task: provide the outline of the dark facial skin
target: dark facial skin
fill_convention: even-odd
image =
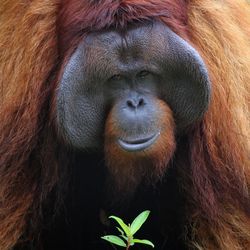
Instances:
[[[111,109],[116,129],[121,132],[116,141],[118,145],[128,152],[137,152],[148,148],[156,142],[161,135],[161,121],[162,114],[157,104],[159,99],[164,101],[172,110],[175,120],[176,134],[180,133],[193,123],[201,118],[208,106],[210,93],[210,85],[206,68],[201,58],[195,49],[164,25],[160,23],[132,25],[126,32],[119,32],[115,30],[111,30],[89,34],[79,45],[66,66],[58,87],[57,100],[57,116],[59,128],[64,139],[73,147],[81,150],[90,149],[100,149],[103,145],[103,140],[105,121]]]

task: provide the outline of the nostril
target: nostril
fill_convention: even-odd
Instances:
[[[135,108],[135,107],[132,100],[128,100],[127,102],[127,106],[131,108]]]
[[[128,102],[126,102],[128,107],[132,109],[140,108],[140,107],[144,106],[145,102],[143,98],[138,98],[134,99],[130,99],[126,101]]]
[[[142,108],[146,103],[145,104],[145,99],[142,97],[137,96],[137,97],[128,98],[126,101],[126,104],[128,108],[133,109]]]
[[[144,105],[145,103],[143,98],[140,98],[138,105],[139,107]]]

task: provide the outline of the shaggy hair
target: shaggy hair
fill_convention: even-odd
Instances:
[[[51,193],[59,200],[61,191],[67,183],[64,177],[69,165],[63,158],[65,154],[59,145],[54,120],[54,94],[57,81],[56,74],[85,34],[108,27],[125,28],[130,23],[136,21],[143,22],[152,18],[160,20],[195,47],[199,51],[207,66],[212,84],[212,99],[209,109],[204,118],[188,135],[189,150],[188,155],[190,164],[180,165],[179,173],[187,201],[187,211],[191,233],[186,239],[191,249],[219,249],[223,250],[250,249],[250,123],[249,118],[250,84],[250,5],[244,0],[122,0],[118,1],[108,0],[2,0],[0,7],[0,170],[0,250],[8,250],[24,240],[31,240],[38,237],[39,229],[43,221],[42,212]]]

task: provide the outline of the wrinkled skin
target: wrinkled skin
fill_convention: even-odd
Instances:
[[[157,134],[160,130],[158,121],[161,115],[157,104],[158,99],[165,101],[173,111],[178,132],[184,129],[189,125],[201,118],[208,105],[210,88],[206,69],[202,60],[195,49],[165,26],[159,23],[152,24],[133,26],[127,31],[121,32],[114,30],[90,34],[81,43],[68,62],[59,85],[57,101],[57,113],[59,126],[66,140],[74,147],[81,149],[101,148],[105,121],[108,112],[114,107],[114,118],[119,121],[117,125],[121,131],[121,138],[128,141],[139,140],[149,136]],[[137,108],[137,113],[133,112]]]

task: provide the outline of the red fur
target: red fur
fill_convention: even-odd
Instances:
[[[29,241],[39,237],[39,227],[43,218],[41,212],[53,190],[56,198],[60,198],[58,192],[67,185],[63,177],[70,166],[64,159],[65,152],[58,149],[58,139],[54,132],[53,123],[54,113],[49,114],[51,106],[51,97],[56,93],[54,86],[58,83],[54,79],[58,73],[55,66],[64,63],[80,41],[89,32],[111,28],[126,29],[127,25],[135,21],[142,22],[151,18],[161,20],[180,36],[190,41],[200,53],[207,65],[213,87],[213,94],[209,110],[203,120],[188,133],[187,153],[179,156],[182,164],[178,165],[179,172],[182,183],[182,190],[188,202],[186,212],[191,230],[188,242],[196,249],[244,250],[250,248],[250,212],[249,195],[250,191],[249,148],[249,84],[250,52],[249,45],[250,9],[245,0],[226,0],[222,1],[198,0],[88,0],[38,0],[34,1],[6,0],[1,2],[0,17],[0,85],[1,91],[0,122],[0,250],[12,249],[26,237]],[[115,149],[107,147],[108,152],[115,156]],[[167,150],[170,157],[173,152]],[[108,123],[107,130],[112,127]]]
[[[63,0],[58,22],[59,28],[59,40],[61,53],[64,54],[69,49],[75,46],[83,36],[90,32],[106,29],[113,27],[119,29],[125,29],[128,24],[136,21],[141,22],[152,19],[161,20],[177,33],[183,36],[187,36],[187,0],[122,0],[118,1],[108,0],[102,0],[97,2],[85,0]]]

